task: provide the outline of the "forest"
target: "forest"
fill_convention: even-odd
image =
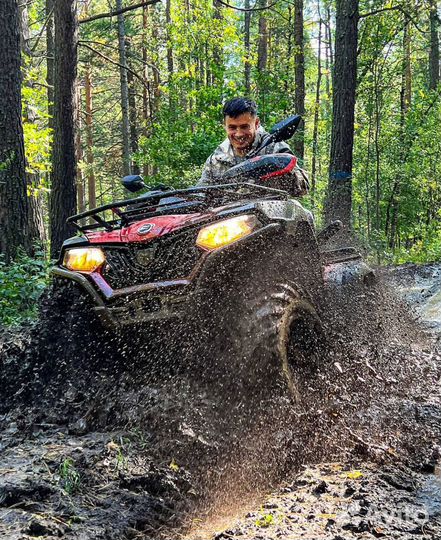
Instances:
[[[437,0],[0,0],[0,537],[123,540],[364,539],[368,538],[441,539],[441,87],[440,52],[441,6]],[[225,170],[211,185],[199,185],[206,161],[227,136]],[[236,116],[223,110],[236,97],[250,108]],[[254,104],[262,124],[271,135],[260,132]]]
[[[314,213],[318,227],[337,217],[353,230],[375,264],[437,261],[441,247],[441,139],[440,135],[441,99],[439,48],[440,12],[438,0],[265,0],[229,2],[222,0],[150,0],[142,2],[90,0],[2,0],[0,10],[0,265],[2,323],[10,323],[30,314],[45,283],[50,258],[56,258],[62,241],[76,232],[65,221],[71,214],[125,197],[119,180],[124,175],[141,173],[150,185],[161,183],[177,187],[196,184],[206,159],[224,138],[221,109],[226,99],[244,95],[256,99],[262,124],[268,128],[288,115],[301,114],[305,124],[291,145],[310,178],[310,194],[301,202]]]

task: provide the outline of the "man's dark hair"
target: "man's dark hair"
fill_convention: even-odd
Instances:
[[[224,105],[223,110],[223,118],[225,119],[226,115],[232,118],[235,118],[244,113],[249,113],[253,116],[257,116],[257,107],[256,103],[252,100],[247,98],[239,97],[227,101]]]

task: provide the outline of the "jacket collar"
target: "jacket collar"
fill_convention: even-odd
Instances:
[[[219,146],[216,153],[219,160],[220,161],[228,163],[236,163],[236,156],[234,152],[233,148],[228,138],[226,138]],[[256,135],[251,148],[252,149],[256,148],[260,142],[263,136],[266,132],[261,124],[257,130]]]

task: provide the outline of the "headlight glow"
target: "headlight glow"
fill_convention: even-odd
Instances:
[[[254,215],[242,215],[230,219],[214,223],[201,229],[196,240],[196,244],[200,247],[207,250],[217,249],[232,243],[250,234],[256,228],[258,221]]]
[[[90,247],[86,248],[75,248],[67,250],[64,255],[63,261],[63,265],[70,270],[85,272],[93,272],[105,262],[105,253],[99,248]]]

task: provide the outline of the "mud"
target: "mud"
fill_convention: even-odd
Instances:
[[[127,358],[123,350],[101,367],[92,358],[72,367],[60,350],[60,363],[66,366],[51,379],[40,369],[44,362],[33,345],[38,328],[27,328],[15,333],[3,330],[0,341],[2,397],[0,423],[0,533],[6,538],[60,537],[90,539],[161,538],[262,538],[335,538],[440,538],[441,532],[438,518],[441,505],[436,474],[441,436],[441,358],[436,335],[415,322],[407,307],[383,286],[386,281],[397,287],[398,276],[391,271],[373,288],[329,292],[327,326],[330,343],[321,369],[309,380],[302,381],[302,403],[294,403],[285,392],[242,396],[229,391],[231,380],[202,381],[195,372],[168,366],[161,377],[151,368],[153,351],[139,351],[137,358]],[[408,285],[418,275],[415,271],[403,280]],[[404,505],[407,514],[392,512]],[[161,351],[152,364],[161,363]]]
[[[441,531],[441,517],[438,510],[432,513],[421,495],[426,488],[428,478],[405,467],[381,467],[364,463],[344,463],[334,462],[308,467],[297,476],[294,481],[263,501],[255,510],[247,513],[245,517],[237,521],[228,529],[213,536],[216,540],[236,539],[271,540],[279,538],[291,539],[304,538],[339,540],[379,538],[420,539],[439,538]]]

